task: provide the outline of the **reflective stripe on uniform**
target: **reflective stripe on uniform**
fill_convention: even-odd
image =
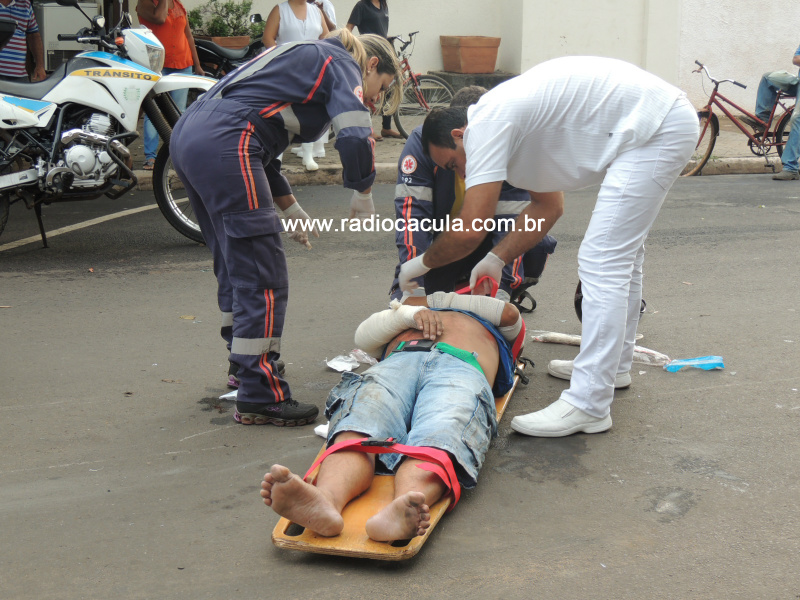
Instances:
[[[433,200],[433,192],[432,188],[425,186],[412,186],[405,184],[396,184],[395,197],[400,198],[411,196],[418,200],[430,202]]]
[[[255,356],[259,356],[271,352],[280,353],[281,338],[258,338],[254,339],[248,338],[240,338],[234,337],[231,346],[231,354],[235,354]]]
[[[300,42],[292,42],[282,45],[273,48],[255,58],[242,69],[219,90],[213,98],[218,99],[223,97],[223,93],[229,86],[250,76],[260,70],[275,58],[299,44],[303,44],[314,43],[309,41],[304,41]]]
[[[221,327],[231,327],[233,324],[233,312],[221,312]]]
[[[351,111],[342,113],[333,118],[331,122],[335,133],[337,133],[343,129],[350,127],[359,127],[372,128],[372,123],[370,113],[366,111]]]

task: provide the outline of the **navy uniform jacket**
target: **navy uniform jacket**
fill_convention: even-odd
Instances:
[[[421,126],[410,133],[399,159],[395,199],[396,218],[408,224],[411,219],[438,223],[437,231],[409,231],[407,226],[405,231],[396,230],[396,242],[399,258],[392,290],[397,286],[400,266],[407,261],[425,252],[441,229],[441,225],[451,213],[456,199],[455,186],[455,172],[439,168],[423,150],[421,140]],[[530,196],[527,191],[515,188],[504,181],[495,214],[495,219],[507,217],[516,218],[530,203]],[[522,283],[521,270],[514,262],[504,268],[504,277],[512,281],[511,288],[517,287]],[[496,231],[491,234],[493,246],[499,242],[506,232]],[[419,277],[418,283],[423,286],[423,280]]]
[[[288,183],[280,173],[280,161],[275,159],[291,142],[310,142],[316,140],[331,124],[337,136],[335,146],[339,153],[343,167],[343,182],[345,187],[363,192],[371,186],[375,177],[374,142],[369,136],[372,132],[370,112],[363,102],[362,75],[360,67],[337,38],[316,41],[292,42],[271,48],[227,75],[202,97],[201,102],[237,103],[242,109],[244,117],[253,123],[259,135],[273,142],[273,160],[265,166],[273,195],[278,196],[291,193]]]

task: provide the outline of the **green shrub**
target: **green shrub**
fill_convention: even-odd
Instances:
[[[249,36],[253,38],[260,38],[263,33],[264,23],[250,23],[249,17],[252,6],[252,0],[209,0],[204,4],[188,12],[188,18],[189,24],[194,34],[212,36]]]

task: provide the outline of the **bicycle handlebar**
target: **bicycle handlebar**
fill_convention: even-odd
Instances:
[[[413,41],[414,36],[419,33],[419,31],[415,31],[408,34],[409,39],[407,41],[402,38],[402,36],[391,36],[387,38],[389,42],[393,44],[396,39],[400,44],[400,52],[403,52]]]
[[[731,79],[719,80],[714,79],[710,74],[707,68],[701,63],[697,60],[693,61],[702,69],[712,82],[717,85],[720,83],[729,82],[734,84],[744,89],[748,88],[746,85]]]

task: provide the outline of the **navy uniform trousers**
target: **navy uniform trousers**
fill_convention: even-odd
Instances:
[[[280,343],[288,298],[288,271],[280,234],[283,229],[275,208],[264,166],[286,146],[277,133],[271,135],[267,127],[255,127],[251,121],[253,112],[234,101],[217,100],[203,103],[184,115],[173,132],[170,144],[171,156],[177,172],[185,187],[206,243],[213,255],[214,270],[218,283],[218,303],[223,316],[221,333],[228,345],[231,361],[240,365],[237,377],[241,380],[236,401],[255,403],[280,402],[291,398],[290,386],[278,373],[276,362],[280,355]]]

